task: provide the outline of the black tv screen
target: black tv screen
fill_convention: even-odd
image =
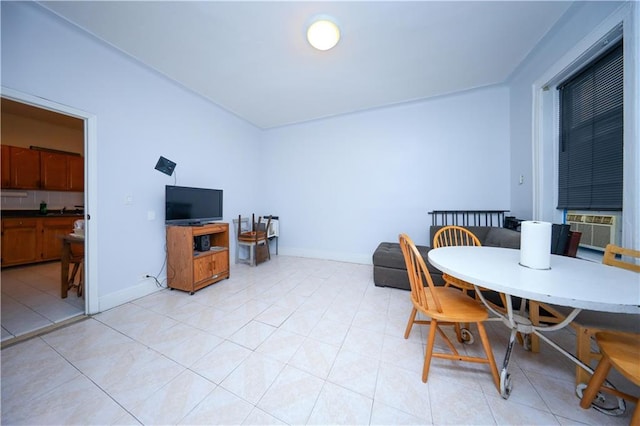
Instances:
[[[196,225],[223,219],[223,191],[219,189],[196,188],[166,185],[165,194],[165,223],[179,225]]]

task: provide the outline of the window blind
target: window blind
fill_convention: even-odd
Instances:
[[[609,50],[593,61],[582,70],[558,86],[560,98],[560,125],[558,199],[558,208],[565,209],[598,210],[622,210],[623,166],[623,47],[621,40]]]

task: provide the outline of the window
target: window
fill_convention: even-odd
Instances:
[[[565,209],[596,210],[622,210],[623,168],[623,58],[622,39],[610,49],[590,63],[582,70],[559,85],[560,115],[559,165],[558,186],[558,208]]]

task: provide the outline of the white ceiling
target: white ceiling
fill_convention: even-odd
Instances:
[[[235,1],[224,2],[54,1],[44,1],[44,6],[179,83],[261,128],[269,128],[447,94],[504,82],[572,3],[561,1],[513,1],[307,2]],[[334,49],[323,52],[313,49],[305,40],[306,28],[314,16],[329,15],[340,25],[342,39]]]

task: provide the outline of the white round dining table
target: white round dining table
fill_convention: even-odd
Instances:
[[[640,314],[640,274],[627,270],[577,258],[555,255],[551,255],[550,269],[541,270],[533,269],[520,265],[520,251],[516,249],[489,247],[450,246],[431,250],[428,255],[429,262],[442,271],[473,284],[510,295],[552,304],[599,311]]]
[[[508,367],[511,354],[517,333],[536,334],[556,349],[586,370],[593,372],[591,368],[542,333],[546,331],[554,331],[566,326],[583,310],[617,313],[640,314],[640,274],[631,271],[594,262],[565,256],[551,255],[549,269],[533,269],[520,264],[520,250],[482,246],[449,246],[431,250],[428,254],[429,262],[443,272],[474,285],[503,293],[506,297],[507,306],[504,312],[496,310],[484,298],[481,292],[477,291],[485,305],[510,329],[511,333],[500,376],[500,392],[504,399],[509,397],[512,387]],[[560,305],[574,308],[560,324],[536,326],[531,323],[525,310],[526,300],[533,300],[549,304]],[[511,296],[523,298],[519,312],[513,311]]]

